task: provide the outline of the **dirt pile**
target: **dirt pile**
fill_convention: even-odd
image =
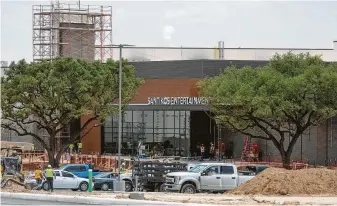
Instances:
[[[288,170],[276,168],[268,168],[249,181],[245,182],[235,189],[227,192],[226,194],[247,195],[320,195],[324,194],[337,195],[337,170],[323,169],[324,168],[316,169]]]
[[[27,192],[30,190],[24,189],[26,188],[20,185],[14,184],[16,183],[9,182],[8,185],[3,188],[1,188],[1,191],[6,192]]]

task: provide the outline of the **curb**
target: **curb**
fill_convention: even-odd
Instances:
[[[70,203],[100,205],[156,205],[160,205],[191,206],[195,205],[200,206],[212,206],[209,204],[203,204],[187,203],[165,202],[154,201],[144,200],[119,199],[113,198],[88,197],[76,196],[58,195],[42,194],[17,193],[4,192],[0,192],[1,198],[6,198],[19,199],[39,201],[48,201],[59,202]]]

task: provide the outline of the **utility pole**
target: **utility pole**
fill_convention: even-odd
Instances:
[[[119,110],[119,114],[118,121],[119,119],[118,130],[118,181],[114,181],[114,191],[125,191],[125,182],[121,180],[121,147],[122,127],[122,63],[123,65],[122,51],[123,47],[130,46],[134,46],[132,45],[124,44],[120,44],[118,45],[111,45],[114,46],[112,47],[119,48],[119,54],[120,52],[119,59],[119,104],[118,102]]]

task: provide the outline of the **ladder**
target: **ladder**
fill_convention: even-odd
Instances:
[[[249,136],[245,136],[243,150],[241,156],[241,162],[245,161],[245,160],[248,156],[250,150],[251,138]]]

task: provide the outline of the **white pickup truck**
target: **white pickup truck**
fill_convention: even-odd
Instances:
[[[192,194],[201,191],[223,191],[230,190],[235,188],[239,185],[253,178],[254,176],[253,174],[249,174],[243,175],[239,174],[236,166],[232,164],[226,163],[202,163],[197,165],[193,168],[186,172],[178,172],[168,173],[166,177],[166,183],[165,181],[166,190],[172,192],[188,193]]]

